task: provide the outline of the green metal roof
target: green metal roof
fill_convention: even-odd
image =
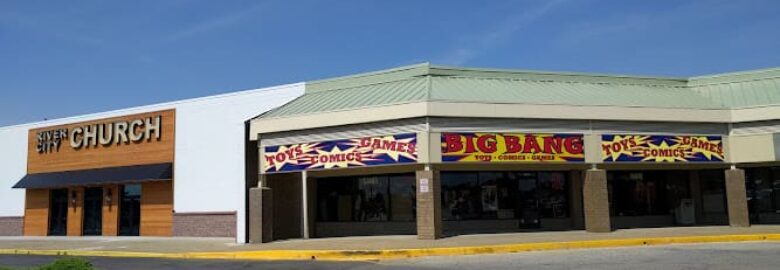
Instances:
[[[372,84],[322,91],[307,92],[303,95],[292,101],[276,109],[261,115],[261,117],[274,117],[315,113],[321,112],[370,107],[386,105],[406,103],[426,100],[427,95],[428,83],[426,78],[422,77],[415,77],[402,80]]]
[[[697,77],[691,78],[689,84],[690,89],[699,94],[708,98],[713,102],[719,105],[731,108],[780,104],[780,68],[733,73]]]
[[[780,104],[780,69],[774,69],[688,78],[671,78],[514,70],[464,68],[437,66],[426,63],[306,83],[305,95],[263,115],[258,118],[282,117],[428,101],[488,103],[581,105],[630,106],[669,108],[715,109]]]
[[[719,108],[699,95],[682,87],[629,84],[571,82],[545,81],[534,81],[513,79],[476,78],[458,77],[433,77],[431,88],[431,100],[447,101],[491,103],[540,104],[630,106],[662,107],[679,108]]]

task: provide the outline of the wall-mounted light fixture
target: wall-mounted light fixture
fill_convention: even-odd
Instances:
[[[74,190],[72,190],[71,193],[71,201],[72,207],[76,208],[77,192]]]
[[[107,190],[105,198],[106,202],[110,204],[112,200],[112,193],[111,189],[107,189]]]

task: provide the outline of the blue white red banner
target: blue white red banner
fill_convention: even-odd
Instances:
[[[265,173],[298,171],[307,170],[357,167],[417,162],[417,142],[415,133],[375,137],[369,137],[288,145],[276,146],[268,146],[264,148],[265,152],[261,170]]]
[[[659,135],[618,135],[606,134],[602,136],[602,156],[604,162],[672,162],[723,162],[724,158],[724,151],[721,136],[681,136]]]

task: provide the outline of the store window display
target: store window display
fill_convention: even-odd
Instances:
[[[690,198],[690,189],[688,171],[614,171],[608,173],[608,185],[610,197],[610,205],[611,215],[616,216],[634,216],[663,215],[674,214],[674,210],[681,202],[681,200]]]
[[[538,226],[541,218],[568,218],[568,187],[566,173],[562,172],[442,172],[442,195],[443,219],[451,221],[462,220],[480,220],[513,219],[520,220],[521,225]]]
[[[318,201],[317,220],[323,222],[370,222],[393,221],[414,221],[416,200],[415,195],[415,176],[411,174],[400,174],[396,175],[381,175],[350,177],[324,178],[318,179],[317,190]]]
[[[760,167],[756,168],[746,168],[746,184],[748,204],[751,217],[751,222],[755,223],[774,224],[780,224],[780,167]]]

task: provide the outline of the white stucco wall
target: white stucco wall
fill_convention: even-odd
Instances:
[[[7,216],[23,216],[24,212],[24,205],[25,193],[24,189],[12,189],[11,187],[26,174],[27,158],[27,133],[29,128],[25,126],[0,127],[0,217]]]
[[[201,99],[176,105],[176,131],[174,182],[174,211],[180,213],[237,211],[237,240],[243,243],[245,232],[245,131],[244,121],[285,103],[303,94],[304,84],[293,84],[210,98]]]

